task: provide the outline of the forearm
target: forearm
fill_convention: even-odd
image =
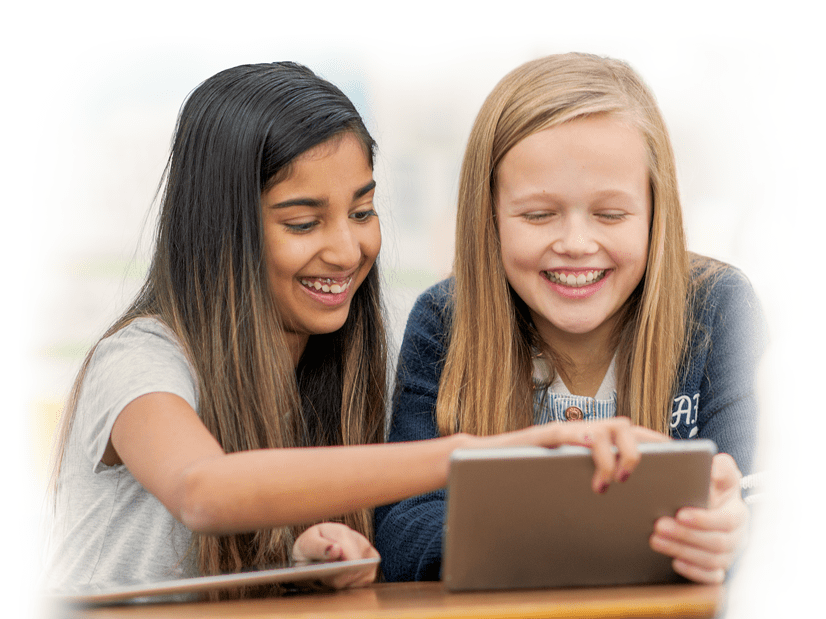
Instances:
[[[394,502],[443,487],[446,483],[449,455],[456,448],[468,446],[474,439],[465,435],[455,435],[426,441],[380,445],[263,450],[234,453],[198,462],[185,471],[180,519],[189,529],[216,534],[225,534],[321,520],[359,509]]]

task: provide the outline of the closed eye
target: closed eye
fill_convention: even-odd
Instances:
[[[525,221],[532,222],[541,222],[549,219],[553,217],[556,213],[549,211],[539,211],[537,212],[533,212],[523,213],[522,217]]]
[[[605,212],[601,213],[597,213],[596,217],[604,221],[610,222],[617,221],[621,221],[626,218],[627,214],[623,212],[610,212],[606,213]]]

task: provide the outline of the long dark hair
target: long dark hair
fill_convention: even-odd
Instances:
[[[296,369],[284,340],[281,321],[269,287],[264,249],[260,199],[263,191],[289,175],[291,163],[304,152],[348,131],[358,137],[372,168],[375,145],[355,107],[339,89],[299,64],[285,62],[240,66],[217,73],[194,90],[180,111],[166,172],[156,246],[147,280],[132,305],[102,337],[108,337],[140,316],[160,318],[178,337],[197,375],[200,418],[227,452],[264,448],[375,443],[383,439],[386,357],[382,310],[376,264],[354,294],[346,324],[334,333],[312,336]],[[232,536],[195,535],[199,569],[206,574],[288,561],[294,537],[305,527],[286,527]],[[57,472],[70,431],[79,391],[94,348],[88,354],[75,383],[62,423],[57,460]],[[373,535],[370,509],[342,516],[342,521],[369,537]],[[229,594],[245,596],[255,592],[247,590]]]

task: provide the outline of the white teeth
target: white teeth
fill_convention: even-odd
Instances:
[[[352,280],[350,279],[343,282],[335,282],[330,278],[323,278],[314,280],[302,279],[299,281],[305,287],[326,293],[339,294],[347,290],[349,287]]]
[[[576,275],[572,273],[568,274],[549,271],[544,272],[545,276],[552,282],[572,287],[581,287],[600,280],[605,276],[605,269],[582,272]]]

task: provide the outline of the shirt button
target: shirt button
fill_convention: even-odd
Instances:
[[[582,420],[583,417],[583,413],[581,409],[575,406],[569,406],[565,411],[565,416],[567,420],[571,421],[575,421]]]

